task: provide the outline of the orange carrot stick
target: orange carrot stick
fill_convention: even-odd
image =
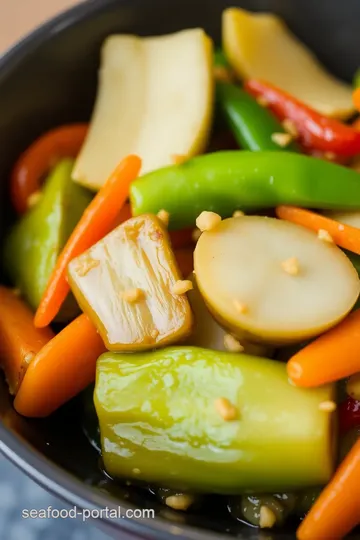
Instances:
[[[88,206],[61,253],[51,276],[35,316],[35,327],[43,327],[49,325],[57,314],[70,289],[66,279],[67,266],[71,260],[82,253],[106,235],[113,228],[116,218],[127,199],[131,182],[137,177],[141,167],[141,159],[134,155],[130,155],[121,162]]]
[[[355,108],[359,113],[360,109],[360,88],[356,88],[353,92],[352,98],[353,96],[353,101]]]
[[[15,399],[14,406],[18,413],[28,417],[43,417],[47,416],[88,386],[95,379],[96,360],[106,350],[102,340],[93,325],[89,320],[86,315],[82,314],[59,333],[38,353],[28,369]]]
[[[18,213],[24,213],[28,208],[28,204],[29,198],[32,194],[41,189],[41,182],[43,178],[56,163],[64,157],[76,157],[83,143],[88,130],[88,124],[71,124],[56,128],[46,133],[37,139],[19,158],[12,172],[10,183],[10,193],[13,205]]]
[[[327,485],[298,529],[296,537],[300,540],[335,540],[344,538],[354,527],[360,523],[360,439],[359,439],[339,467],[331,481]]]
[[[290,206],[280,206],[276,208],[276,215],[280,218],[297,224],[303,226],[316,232],[320,230],[324,230],[328,232],[336,244],[341,247],[355,253],[360,254],[360,230],[356,228],[336,221],[324,216],[311,211],[296,207]]]
[[[288,361],[287,368],[288,375],[297,386],[306,387],[313,387],[336,381],[356,373],[360,371],[360,356],[359,352],[360,334],[360,310],[356,310],[338,325],[325,333],[297,353]]]
[[[50,328],[37,329],[34,325],[32,311],[13,290],[0,286],[0,362],[1,366],[4,371],[9,387],[10,393],[16,394],[17,390],[30,363],[43,346],[53,338],[54,334]]]

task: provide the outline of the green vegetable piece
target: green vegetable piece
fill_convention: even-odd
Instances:
[[[285,130],[272,113],[257,103],[255,99],[242,89],[235,85],[223,82],[218,82],[216,86],[216,96],[219,108],[223,115],[236,140],[241,148],[253,151],[260,151],[271,150],[275,151],[298,150],[297,144],[291,141],[291,137]],[[289,138],[289,143],[285,144],[281,146],[273,140],[272,136],[279,133],[284,134]]]
[[[332,473],[333,463],[332,415],[319,410],[319,403],[333,398],[333,387],[327,386],[309,390],[297,388],[289,383],[284,364],[263,358],[191,347],[173,347],[149,353],[129,354],[106,353],[98,359],[94,400],[100,426],[104,466],[111,476],[130,477],[184,491],[232,494],[247,492],[283,491],[326,482]],[[224,397],[228,400],[229,412]]]
[[[325,209],[360,209],[360,190],[359,173],[351,169],[311,157],[289,152],[276,152],[224,151],[205,155],[192,159],[181,165],[170,166],[145,175],[134,182],[131,187],[131,198],[133,213],[137,215],[149,212],[156,213],[164,207],[170,214],[170,226],[174,229],[193,226],[198,215],[204,210],[217,212],[223,217],[228,217],[237,209],[248,211],[272,207],[283,204]]]
[[[214,52],[214,66],[218,67],[222,67],[231,69],[230,65],[225,55],[225,54],[221,48],[217,48]]]
[[[86,207],[91,200],[92,196],[87,190],[74,183],[71,178],[71,173],[73,166],[73,160],[67,159],[60,162],[55,168],[46,181],[39,202],[21,218],[11,231],[5,243],[4,254],[6,270],[13,284],[18,288],[34,310],[38,306],[47,283],[59,254]],[[61,320],[68,320],[75,315],[78,309],[74,300],[69,295],[67,303],[61,314]]]

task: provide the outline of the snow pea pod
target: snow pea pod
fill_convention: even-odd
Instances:
[[[268,492],[298,488],[325,483],[331,474],[333,465],[332,415],[319,410],[320,403],[333,398],[333,389],[330,385],[310,390],[299,389],[289,383],[285,365],[275,361],[243,354],[215,351],[194,347],[172,347],[148,353],[130,354],[105,353],[98,360],[94,400],[100,426],[104,466],[111,476],[128,477],[180,490],[210,493],[234,494],[248,492]]]
[[[271,112],[257,103],[256,99],[251,96],[238,86],[225,82],[217,82],[216,89],[216,96],[218,107],[227,123],[240,147],[252,151],[262,151],[266,150],[283,151],[287,150],[298,151],[298,147],[296,143],[291,141],[291,137],[284,129],[280,123]],[[289,138],[289,143],[282,146],[277,143],[273,138],[274,134],[282,134]]]
[[[223,151],[196,157],[180,165],[176,165],[160,169],[143,176],[132,184],[130,192],[133,215],[148,213],[156,213],[161,209],[166,209],[170,214],[170,227],[176,229],[194,225],[197,216],[204,210],[217,212],[223,217],[228,217],[237,209],[251,211],[274,207],[281,204],[320,209],[360,209],[360,187],[359,174],[351,169],[312,157],[290,152],[266,151],[262,152],[240,151]]]

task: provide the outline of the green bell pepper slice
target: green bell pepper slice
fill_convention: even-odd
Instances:
[[[156,213],[163,208],[170,213],[170,228],[177,229],[193,226],[198,215],[204,210],[217,212],[223,217],[228,217],[237,209],[252,211],[284,204],[323,209],[360,209],[360,188],[359,173],[351,169],[312,157],[290,152],[265,151],[261,152],[239,151],[223,151],[196,157],[182,164],[166,167],[147,174],[135,181],[131,186],[130,192],[133,214]]]
[[[8,275],[12,282],[19,290],[34,310],[37,308],[59,254],[86,207],[92,199],[92,194],[72,181],[71,174],[74,162],[70,159],[64,159],[56,166],[45,182],[39,202],[22,217],[16,224],[5,241],[4,252],[5,267]],[[76,315],[78,308],[74,300],[69,297],[63,308],[60,320],[67,320]]]
[[[193,347],[172,347],[149,353],[129,354],[106,353],[98,359],[94,400],[100,426],[103,459],[106,471],[113,477],[129,477],[186,491],[231,494],[250,492],[270,492],[326,483],[332,473],[333,457],[332,415],[319,410],[319,403],[333,398],[333,387],[327,386],[309,390],[296,388],[289,383],[284,364],[271,360],[234,353],[222,352]],[[228,399],[238,412],[235,419],[226,421],[217,406],[220,397]]]

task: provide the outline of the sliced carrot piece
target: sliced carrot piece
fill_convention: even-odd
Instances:
[[[298,529],[296,537],[300,540],[335,540],[344,538],[354,527],[360,523],[360,438],[355,444],[338,469],[332,479],[320,495]]]
[[[40,350],[30,365],[26,373],[15,399],[14,406],[19,414],[29,417],[45,417],[49,415],[88,386],[95,379],[96,364],[97,358],[106,350],[101,338],[87,316],[83,314],[67,326]]]
[[[360,254],[360,230],[311,211],[296,207],[290,206],[280,206],[276,208],[276,215],[280,218],[297,224],[303,226],[316,232],[322,231],[326,231],[337,245],[343,248],[358,254]]]
[[[359,352],[360,332],[360,310],[356,310],[338,325],[325,333],[295,354],[288,362],[287,367],[288,375],[295,384],[302,387],[313,387],[336,381],[356,373],[360,371],[360,356]]]
[[[110,232],[116,223],[116,219],[128,197],[130,184],[138,176],[141,166],[141,159],[134,155],[130,155],[121,162],[91,202],[71,235],[58,259],[35,316],[35,327],[43,327],[49,325],[56,316],[70,289],[66,279],[67,266],[71,260],[82,253]]]
[[[16,394],[17,390],[30,363],[43,346],[55,336],[50,328],[37,329],[34,325],[33,318],[33,313],[27,305],[13,290],[0,286],[0,362],[9,385],[10,393]]]

